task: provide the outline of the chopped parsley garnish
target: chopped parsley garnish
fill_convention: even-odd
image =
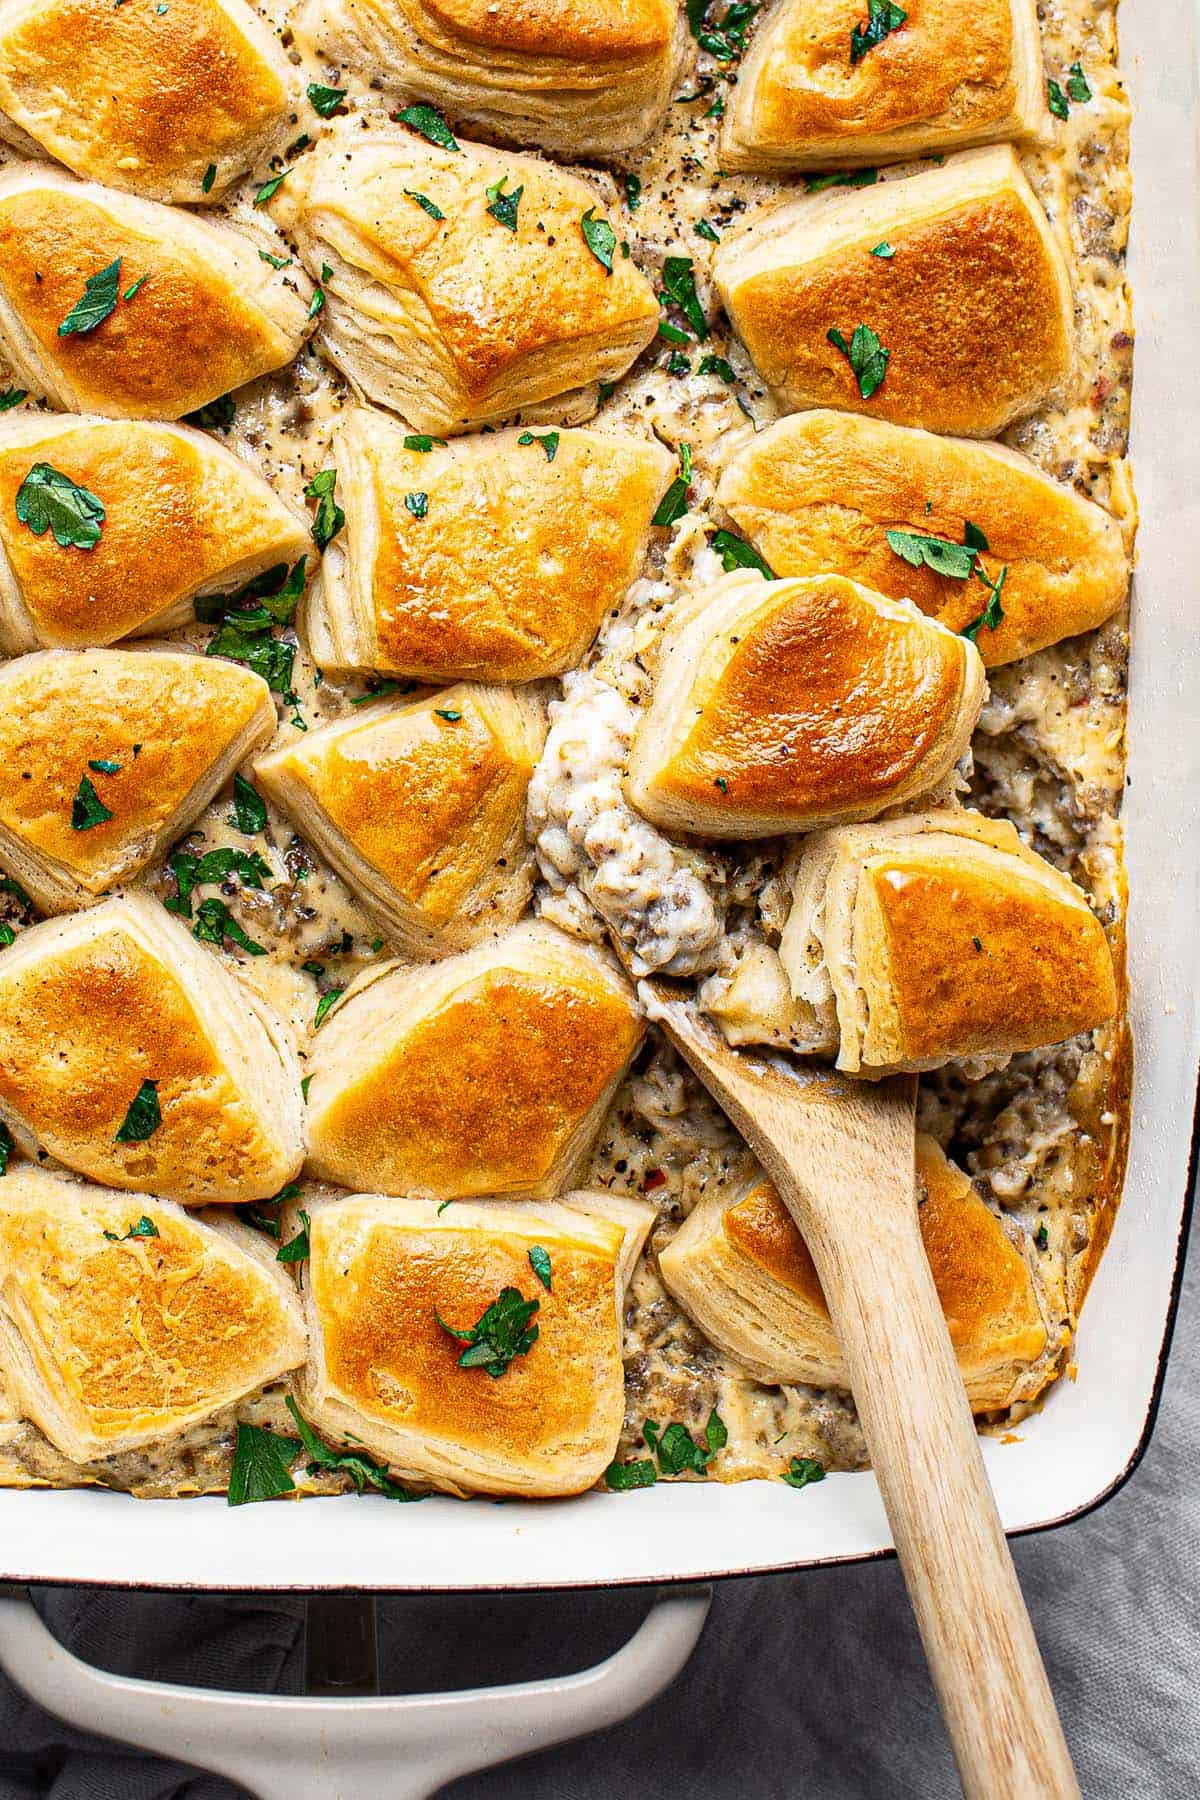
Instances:
[[[249,836],[258,835],[265,831],[267,823],[267,809],[264,801],[250,781],[239,773],[234,776],[234,795],[235,813],[233,822],[242,833]]]
[[[451,151],[459,151],[459,146],[442,115],[434,108],[426,104],[416,104],[404,108],[392,115],[396,121],[405,124],[431,143]]]
[[[494,1379],[499,1379],[508,1369],[516,1356],[528,1354],[539,1334],[537,1326],[530,1323],[541,1305],[537,1299],[526,1301],[516,1287],[505,1287],[472,1327],[463,1331],[450,1325],[435,1312],[435,1317],[443,1330],[466,1346],[458,1358],[458,1366],[465,1368],[482,1368]]]
[[[288,1243],[281,1245],[276,1256],[276,1262],[288,1264],[305,1261],[309,1258],[310,1253],[309,1232],[311,1224],[310,1214],[303,1210],[299,1210],[300,1230]]]
[[[595,217],[595,206],[589,208],[580,221],[580,229],[587,248],[610,276],[613,271],[615,250],[617,241],[615,232],[606,219]]]
[[[518,444],[522,446],[540,445],[545,454],[547,462],[553,462],[560,443],[560,432],[552,430],[540,435],[536,434],[531,431],[525,431],[518,437]]]
[[[722,777],[715,777],[713,784],[723,794],[727,794],[728,790],[728,782],[726,778]]]
[[[876,333],[867,325],[861,323],[856,326],[849,344],[838,328],[831,328],[826,332],[827,340],[847,358],[862,398],[870,399],[885,380],[890,353],[882,344]]]
[[[1070,67],[1069,75],[1066,85],[1066,92],[1070,100],[1080,104],[1089,102],[1093,96],[1080,62],[1076,61]]]
[[[405,507],[412,516],[419,520],[423,519],[428,515],[428,493],[417,491],[405,493]]]
[[[266,954],[265,948],[251,939],[231,913],[226,903],[215,897],[208,897],[198,906],[192,935],[198,940],[222,947],[227,939],[254,957]]]
[[[414,681],[374,680],[366,692],[351,699],[350,704],[355,707],[367,704],[379,698],[394,693],[406,694],[412,692],[418,684]]]
[[[121,1242],[133,1239],[158,1238],[160,1234],[157,1227],[148,1216],[142,1215],[133,1225],[122,1234],[105,1230],[102,1235],[111,1242]]]
[[[81,778],[77,792],[72,802],[71,821],[72,829],[76,831],[90,830],[114,817],[114,813],[102,803],[92,782],[86,775]]]
[[[215,164],[210,163],[207,167],[201,181],[202,192],[206,195],[211,192],[217,173],[217,168]]]
[[[711,547],[721,556],[724,571],[728,573],[738,568],[755,569],[770,581],[778,578],[775,573],[753,546],[734,533],[722,528],[714,532],[710,538]]]
[[[142,1081],[126,1112],[125,1119],[115,1135],[115,1141],[121,1143],[138,1143],[148,1140],[162,1123],[156,1080],[147,1079]]]
[[[678,350],[671,352],[666,364],[667,372],[673,376],[682,376],[690,374],[692,366],[690,360]]]
[[[272,691],[292,700],[291,680],[296,646],[272,636],[270,615],[259,608],[245,613],[227,613],[219,629],[207,645],[205,654],[240,662],[262,677]]]
[[[333,987],[320,996],[314,1017],[313,1031],[319,1030],[329,1012],[346,991],[344,987]]]
[[[345,514],[334,498],[337,475],[337,469],[326,469],[318,472],[304,490],[306,498],[315,499],[317,503],[312,529],[312,537],[322,553],[345,525]]]
[[[518,228],[518,212],[520,201],[523,195],[523,186],[519,186],[507,194],[503,191],[509,178],[505,175],[486,189],[488,203],[486,211],[503,226],[515,234]]]
[[[445,215],[435,203],[421,191],[404,189],[405,196],[411,199],[429,216],[436,221],[441,221],[445,220]]]
[[[641,178],[634,173],[624,173],[621,178],[626,204],[629,210],[633,212],[639,209],[642,199],[643,186]]]
[[[664,261],[662,275],[664,293],[660,298],[677,306],[683,313],[696,337],[702,341],[709,335],[707,320],[696,290],[693,259],[680,256],[668,256]]]
[[[449,722],[456,723],[460,721],[462,717],[461,712],[450,708],[438,709],[434,708],[435,716]]]
[[[851,66],[855,65],[871,50],[904,25],[909,15],[891,0],[868,0],[868,17],[866,21],[855,25],[851,35],[850,56]]]
[[[278,271],[291,267],[291,258],[277,256],[260,248],[258,252],[260,258]]]
[[[895,254],[894,249],[885,239],[871,249],[870,255],[882,260],[891,260]]]
[[[14,1141],[8,1126],[0,1122],[0,1177],[7,1174],[10,1156],[14,1147]]]
[[[620,1492],[650,1487],[656,1484],[657,1474],[653,1462],[649,1460],[639,1460],[625,1463],[613,1462],[605,1472],[605,1483],[610,1490]]]
[[[744,52],[747,31],[754,17],[761,9],[761,0],[733,0],[719,21],[709,21],[708,16],[712,8],[712,0],[689,0],[686,10],[689,24],[700,48],[720,61],[734,61]]]
[[[812,1458],[792,1457],[788,1470],[780,1478],[791,1487],[800,1488],[825,1480],[826,1471],[822,1463]]]
[[[897,529],[889,529],[886,533],[886,540],[892,551],[914,568],[928,567],[938,574],[954,579],[965,580],[974,572],[979,548],[987,548],[986,543],[981,546],[957,543],[935,535],[905,532]]]
[[[227,1504],[234,1506],[272,1499],[296,1491],[290,1470],[302,1447],[296,1439],[282,1437],[261,1427],[238,1422],[235,1448],[227,1489]]]
[[[962,629],[961,635],[975,642],[980,629],[996,630],[1003,620],[1004,614],[1000,596],[1007,573],[1007,565],[1001,569],[995,583],[990,583],[981,569],[976,571],[978,577],[989,590],[989,599],[983,611]]]
[[[734,384],[737,378],[735,372],[727,359],[711,354],[705,356],[701,361],[699,367],[699,374],[715,374],[728,385]]]
[[[88,768],[95,772],[105,774],[114,774],[120,772],[121,764],[117,761],[110,759],[104,758],[89,760]]]
[[[533,1272],[546,1290],[551,1292],[552,1282],[552,1270],[551,1259],[545,1248],[539,1245],[535,1245],[528,1251],[528,1259]]]
[[[666,491],[652,519],[652,525],[658,527],[668,527],[673,525],[688,512],[688,495],[692,474],[692,446],[685,441],[679,444],[679,457],[680,471]]]
[[[129,302],[137,293],[149,278],[148,274],[144,274],[127,288],[122,296],[123,302]]]
[[[669,343],[675,345],[687,345],[691,341],[688,333],[665,320],[660,320],[657,330],[657,335]]]
[[[333,1451],[321,1440],[301,1414],[293,1398],[289,1395],[285,1402],[299,1432],[309,1458],[308,1473],[313,1474],[322,1469],[347,1475],[360,1495],[369,1486],[385,1497],[403,1502],[418,1501],[425,1496],[411,1493],[389,1477],[386,1469],[361,1451]]]
[[[430,453],[435,445],[445,446],[446,440],[425,434],[407,434],[404,439],[404,448],[410,451],[421,453]]]
[[[247,853],[230,848],[221,848],[198,855],[185,851],[172,853],[169,865],[176,881],[177,895],[166,897],[164,904],[168,910],[186,918],[192,918],[191,896],[196,886],[207,883],[220,883],[235,874],[243,886],[262,891],[265,880],[273,880],[273,872],[258,852]]]
[[[1047,94],[1049,110],[1053,116],[1061,121],[1066,121],[1069,117],[1069,102],[1062,88],[1056,80],[1050,77],[1047,81]]]
[[[57,328],[60,337],[76,334],[83,335],[91,332],[113,313],[118,304],[122,258],[118,258],[95,274],[85,278],[84,293],[75,303]]]
[[[1040,1222],[1034,1237],[1034,1242],[1039,1251],[1046,1251],[1049,1246],[1049,1239],[1048,1230],[1045,1222]]]
[[[873,185],[879,180],[878,168],[869,167],[857,170],[825,172],[804,176],[806,192],[811,193],[822,191],[835,186],[845,186],[855,188]]]
[[[306,319],[311,322],[324,309],[326,298],[324,290],[320,283],[315,283]]]
[[[702,219],[693,226],[696,235],[714,244],[720,244],[721,240],[715,229],[707,220]]]
[[[28,390],[16,388],[9,388],[0,392],[0,413],[10,410],[21,404],[28,396]]]
[[[253,199],[253,206],[257,208],[262,207],[275,195],[282,183],[290,172],[290,168],[285,168],[278,174],[270,178],[257,189]]]
[[[307,97],[310,104],[320,117],[329,118],[346,97],[349,90],[313,83],[307,85]]]
[[[87,489],[47,463],[39,462],[33,465],[19,487],[15,499],[16,517],[40,538],[49,528],[58,546],[89,550],[98,543],[106,513],[104,503]]]
[[[232,394],[226,394],[185,415],[183,422],[202,429],[228,431],[234,422],[236,407]]]
[[[659,1474],[670,1477],[690,1473],[705,1477],[716,1452],[725,1446],[728,1440],[727,1428],[714,1408],[707,1422],[702,1442],[695,1441],[682,1423],[670,1423],[662,1432],[654,1420],[645,1421],[642,1433],[644,1440],[657,1458]]]

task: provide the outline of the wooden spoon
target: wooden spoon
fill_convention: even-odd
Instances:
[[[662,981],[642,980],[638,987],[647,1009],[731,1120],[774,1182],[809,1247],[847,1365],[852,1390],[966,1794],[972,1800],[1079,1800],[1077,1780],[991,1490],[962,1381],[919,1232],[915,1190],[915,1079],[906,1076],[870,1084],[779,1057],[735,1051]]]

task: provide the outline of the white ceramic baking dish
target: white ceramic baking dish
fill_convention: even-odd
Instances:
[[[1198,279],[1196,81],[1191,9],[1127,5],[1122,12],[1123,62],[1133,97],[1135,205],[1130,255],[1137,327],[1133,447],[1142,518],[1130,704],[1131,763],[1127,813],[1132,1011],[1137,1046],[1130,1163],[1122,1208],[1078,1332],[1078,1380],[1063,1380],[1014,1443],[986,1442],[984,1451],[1006,1528],[1017,1533],[1064,1523],[1102,1502],[1132,1473],[1151,1433],[1174,1315],[1193,1166],[1200,1009],[1200,712],[1195,646],[1200,628],[1200,401],[1193,367]],[[0,1492],[0,1580],[249,1589],[311,1587],[369,1590],[454,1590],[683,1582],[880,1556],[891,1542],[872,1475],[840,1475],[799,1495],[780,1483],[666,1486],[618,1498],[600,1494],[560,1503],[464,1504],[439,1497],[412,1509],[355,1497],[232,1511],[219,1499],[140,1502],[102,1491]],[[614,1669],[585,1678],[591,1688],[554,1684],[531,1700],[504,1689],[509,1718],[541,1716],[543,1736],[504,1735],[476,1695],[453,1718],[447,1702],[426,1719],[387,1700],[327,1704],[392,1709],[375,1717],[384,1743],[416,1731],[422,1743],[467,1735],[478,1739],[470,1756],[436,1764],[438,1777],[591,1727],[650,1697],[678,1665],[702,1624],[703,1604],[680,1601],[657,1614]],[[23,1686],[49,1679],[52,1656],[29,1615],[3,1602],[0,1649]],[[125,1684],[121,1703],[111,1684],[97,1700],[107,1727],[151,1742]],[[271,1792],[260,1701],[250,1733],[258,1792]],[[234,1767],[200,1751],[214,1723],[230,1734],[232,1715],[217,1719],[210,1706],[190,1753],[211,1766]],[[41,1690],[68,1711],[70,1674],[59,1657],[57,1686]],[[181,1754],[186,1708],[172,1701],[168,1739]],[[349,1737],[371,1736],[364,1714]],[[76,1692],[74,1717],[88,1710]]]

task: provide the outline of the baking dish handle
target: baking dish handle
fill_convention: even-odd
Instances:
[[[392,1800],[424,1800],[452,1779],[618,1723],[656,1697],[683,1668],[698,1641],[711,1603],[711,1589],[689,1588],[661,1593],[634,1637],[608,1659],[576,1675],[514,1685],[422,1696],[327,1698],[252,1695],[158,1683],[109,1674],[79,1660],[56,1641],[26,1598],[0,1598],[0,1665],[26,1694],[49,1712],[80,1728],[224,1775],[262,1800],[360,1800],[364,1794]]]

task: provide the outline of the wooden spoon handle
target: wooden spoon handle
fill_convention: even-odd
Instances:
[[[888,1208],[858,1221],[858,1230],[824,1229],[787,1178],[780,1190],[804,1221],[809,1244],[846,1362],[853,1392],[966,1794],[972,1800],[1078,1800],[1079,1790],[1053,1698],[990,1488],[969,1407],[917,1226],[916,1214]]]

